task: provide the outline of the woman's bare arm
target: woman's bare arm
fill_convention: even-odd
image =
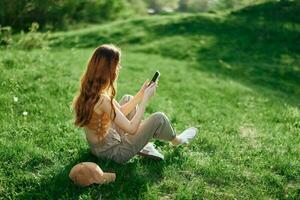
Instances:
[[[144,94],[145,90],[148,86],[149,82],[147,79],[143,84],[139,91],[136,94],[130,101],[121,106],[119,105],[120,106],[120,110],[122,111],[125,116],[127,116],[134,108],[135,110],[136,105],[140,103],[142,101]]]
[[[143,115],[145,111],[146,105],[147,102],[143,101],[138,108],[136,113],[133,118],[129,121],[124,114],[117,105],[116,106],[114,102],[114,107],[116,114],[114,121],[115,124],[126,132],[130,133],[131,134],[135,134],[135,133],[137,130],[142,119]],[[102,100],[101,104],[98,108],[109,114],[109,115],[112,120],[112,116],[113,117],[111,113],[112,109],[109,97],[105,95],[101,95]]]
[[[146,89],[145,94],[133,118],[129,121],[124,114],[120,109],[119,105],[114,103],[114,107],[116,114],[116,116],[114,120],[115,124],[125,131],[131,134],[135,134],[139,126],[144,114],[146,106],[151,96],[153,96],[156,89],[156,84],[152,84]],[[104,112],[108,113],[111,119],[114,117],[111,115],[112,111],[112,106],[110,102],[110,97],[106,95],[101,95],[101,101],[100,99],[101,104],[97,106],[97,109],[103,110]]]
[[[122,113],[126,116],[133,110],[135,109],[136,105],[140,103],[142,99],[143,95],[142,93],[138,92],[131,100],[120,106],[120,109]]]

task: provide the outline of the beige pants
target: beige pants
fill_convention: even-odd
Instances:
[[[135,135],[131,135],[127,133],[123,130],[119,128],[116,124],[112,123],[109,132],[100,145],[96,147],[90,147],[93,153],[100,158],[107,158],[113,160],[118,163],[125,163],[133,157],[153,138],[159,139],[161,140],[170,141],[174,139],[176,135],[171,123],[165,114],[161,112],[157,112],[152,114],[146,119],[142,122]],[[134,98],[130,95],[124,95],[119,103],[122,105]],[[126,116],[129,120],[134,116],[137,108],[130,113]]]

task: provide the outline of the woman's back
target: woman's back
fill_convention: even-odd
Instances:
[[[92,117],[90,121],[87,125],[84,126],[84,128],[86,135],[86,139],[87,139],[89,143],[94,144],[98,143],[104,138],[107,133],[110,126],[110,119],[108,114],[102,110],[100,105],[97,103],[94,108],[93,111]]]

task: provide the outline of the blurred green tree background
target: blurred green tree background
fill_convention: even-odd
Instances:
[[[9,26],[13,28],[13,30],[23,30],[27,31],[33,22],[37,22],[42,30],[65,29],[71,25],[75,25],[79,23],[102,23],[108,20],[112,21],[117,19],[158,13],[189,12],[201,12],[221,10],[233,9],[250,4],[261,2],[264,0],[167,0],[79,0],[75,1],[71,0],[0,0],[0,24],[2,27]]]

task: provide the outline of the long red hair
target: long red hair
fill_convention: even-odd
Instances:
[[[92,117],[94,107],[100,97],[100,94],[106,91],[108,92],[111,100],[111,104],[113,116],[114,119],[116,115],[113,104],[113,100],[116,94],[116,90],[114,86],[114,82],[117,77],[117,68],[119,64],[121,53],[120,49],[115,46],[111,44],[109,45],[105,44],[96,48],[93,53],[88,63],[86,71],[82,74],[79,93],[73,100],[72,106],[75,111],[75,120],[74,124],[77,126],[82,127],[88,124]]]

